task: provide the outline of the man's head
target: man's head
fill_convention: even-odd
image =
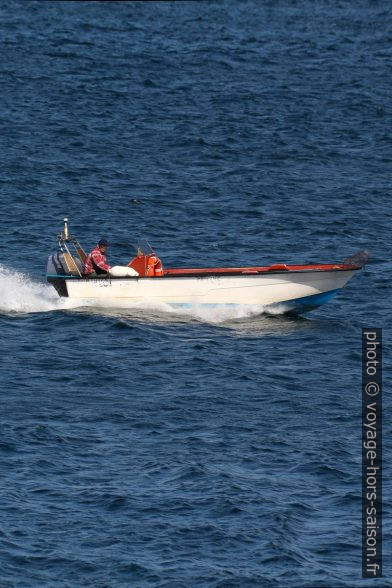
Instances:
[[[102,253],[105,253],[109,245],[108,241],[105,239],[103,238],[99,240],[98,245],[99,248]]]

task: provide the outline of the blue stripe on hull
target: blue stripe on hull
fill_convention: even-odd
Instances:
[[[269,305],[268,308],[276,308],[283,307],[285,313],[300,314],[313,310],[327,302],[337,295],[341,288],[337,288],[337,289],[314,295],[298,298]]]
[[[268,309],[274,310],[275,309],[279,311],[283,314],[301,314],[305,312],[308,312],[324,304],[333,298],[342,289],[340,288],[318,294],[270,304],[264,307],[268,313]],[[233,307],[233,308],[242,306],[241,304],[233,303],[200,303],[201,306],[206,307],[216,307],[223,306],[228,308]],[[170,303],[170,306],[181,308],[190,309],[195,305],[192,303]]]

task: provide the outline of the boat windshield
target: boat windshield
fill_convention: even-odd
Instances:
[[[141,238],[138,242],[136,246],[137,254],[150,255],[154,253],[152,246],[146,238]]]

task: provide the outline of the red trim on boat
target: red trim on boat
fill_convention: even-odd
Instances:
[[[185,275],[210,274],[236,274],[240,275],[247,274],[256,274],[270,272],[277,272],[304,271],[309,270],[316,271],[349,270],[360,269],[360,266],[356,265],[342,264],[328,264],[306,265],[296,265],[274,264],[270,266],[226,268],[180,268],[164,269],[164,275]]]

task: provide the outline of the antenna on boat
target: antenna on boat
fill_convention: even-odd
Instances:
[[[62,236],[64,240],[68,240],[69,236],[68,229],[68,218],[64,218],[64,225],[63,234]]]

